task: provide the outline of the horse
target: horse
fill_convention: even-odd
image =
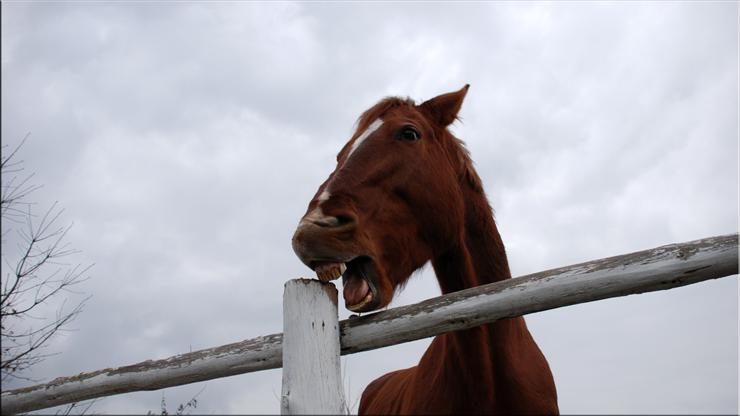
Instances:
[[[299,259],[324,282],[342,278],[345,307],[353,312],[370,312],[386,307],[414,272],[430,261],[443,294],[511,278],[505,248],[493,217],[493,212],[464,142],[453,135],[447,128],[455,121],[469,88],[467,83],[462,89],[437,96],[418,105],[410,98],[386,97],[359,116],[355,133],[337,154],[337,166],[315,193],[292,238],[292,246]],[[452,414],[465,413],[518,414],[558,414],[557,393],[549,365],[530,333],[523,317],[514,317],[475,327],[436,336],[416,366],[388,373],[371,382],[361,395],[359,414]]]

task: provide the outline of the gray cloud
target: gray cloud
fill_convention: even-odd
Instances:
[[[34,4],[2,3],[2,144],[14,144],[31,131],[22,156],[44,187],[36,196],[41,208],[58,199],[66,209],[64,219],[75,223],[68,240],[84,252],[78,259],[97,263],[84,289],[94,295],[74,332],[57,339],[50,349],[63,352],[36,368],[33,376],[45,379],[155,358],[281,331],[281,301],[283,281],[311,273],[294,256],[289,244],[293,229],[312,195],[334,166],[334,156],[351,133],[356,117],[384,95],[404,95],[419,100],[472,84],[455,133],[467,142],[493,205],[515,275],[674,242],[737,231],[737,4],[735,3],[464,3],[320,3]],[[737,278],[728,278],[671,291],[616,299],[535,314],[527,322],[554,370],[563,413],[737,413]],[[206,382],[198,412],[278,412],[281,373],[275,370]],[[343,358],[348,396],[354,402],[368,382],[388,371],[414,365],[430,340],[420,341]],[[161,391],[109,397],[94,405],[98,412],[129,413],[158,409]],[[428,267],[415,276],[393,305],[415,302],[439,294],[433,273]],[[185,402],[202,388],[201,384],[165,390],[168,403]]]

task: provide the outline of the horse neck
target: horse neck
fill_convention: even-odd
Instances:
[[[459,234],[458,240],[454,242],[451,248],[432,261],[442,292],[446,294],[464,289],[511,278],[508,262],[503,243],[493,218],[492,210],[483,191],[464,187],[465,205],[465,215],[464,228]]]
[[[492,210],[483,192],[472,189],[466,189],[466,214],[465,229],[461,230],[459,239],[449,251],[433,260],[433,265],[443,294],[511,278],[509,267],[503,243],[494,221]],[[518,350],[530,347],[531,339],[522,318],[501,320],[472,329],[447,333],[440,338],[438,347],[444,361],[450,361],[450,365],[441,364],[442,367],[455,368],[453,377],[477,380],[483,385],[492,385],[491,373],[493,368],[513,370],[509,361],[512,355],[520,354]]]
[[[499,413],[557,413],[557,402],[554,384],[547,362],[531,336],[522,317],[514,317],[497,321],[469,329],[451,332],[436,337],[418,365],[419,378],[425,381],[425,389],[436,392],[445,392],[457,402],[453,405],[460,409],[467,409],[474,413],[486,408]],[[493,212],[481,188],[467,186],[464,190],[466,219],[464,228],[454,245],[432,261],[442,292],[447,293],[511,278],[505,249],[493,218]]]

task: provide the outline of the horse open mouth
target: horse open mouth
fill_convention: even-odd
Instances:
[[[376,275],[375,267],[370,257],[362,256],[354,259],[346,263],[332,262],[315,262],[314,269],[319,279],[323,281],[328,281],[338,279],[341,275],[343,284],[343,293],[346,308],[354,312],[366,312],[375,309],[379,303],[379,297],[377,288],[375,283]]]

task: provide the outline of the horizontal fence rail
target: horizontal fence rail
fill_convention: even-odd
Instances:
[[[663,246],[647,250],[568,266],[468,289],[410,305],[340,321],[341,355],[375,349],[428,337],[451,331],[471,328],[500,319],[608,298],[668,289],[738,274],[738,233]],[[116,394],[159,389],[250,372],[282,367],[282,334],[273,334],[218,347],[187,353],[160,360],[151,360],[128,366],[105,369],[70,377],[57,378],[49,383],[1,392],[2,414],[25,412]]]

